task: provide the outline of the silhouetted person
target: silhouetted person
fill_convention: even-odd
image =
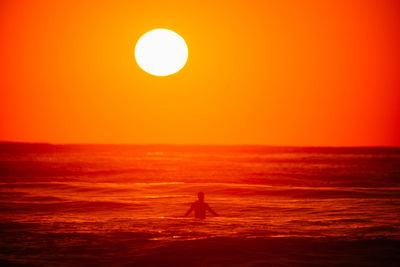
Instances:
[[[194,214],[195,218],[204,219],[206,218],[206,212],[207,210],[212,214],[215,216],[220,216],[210,208],[208,204],[204,202],[204,194],[203,192],[199,192],[198,195],[198,200],[195,202],[191,204],[191,208],[188,210],[184,216],[186,217],[187,216],[194,210]]]

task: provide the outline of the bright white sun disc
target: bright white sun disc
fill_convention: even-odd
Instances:
[[[166,29],[155,29],[144,34],[137,43],[135,49],[135,58],[137,63],[144,71],[157,76],[165,76],[173,74],[179,71],[186,63],[188,56],[188,48],[183,38],[173,31]]]

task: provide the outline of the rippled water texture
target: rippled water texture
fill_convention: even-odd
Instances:
[[[0,144],[0,151],[0,259],[8,264],[15,263],[44,265],[97,264],[175,265],[184,262],[191,265],[256,265],[309,266],[313,258],[318,258],[315,265],[376,265],[383,260],[390,265],[398,263],[400,228],[400,148],[294,148],[227,146],[174,146],[42,145]],[[200,191],[206,192],[206,202],[221,216],[200,220],[183,216]]]

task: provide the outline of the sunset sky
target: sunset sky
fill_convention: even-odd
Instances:
[[[198,144],[250,144],[312,146],[400,146],[400,2],[395,0],[282,1],[74,1],[0,1],[0,141],[15,141],[65,143]],[[139,38],[145,33],[156,28],[166,28],[174,31],[184,38],[190,51],[186,65],[178,73],[165,77],[156,77],[145,72],[135,63],[134,48]]]

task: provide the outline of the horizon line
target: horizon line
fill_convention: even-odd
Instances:
[[[259,147],[292,148],[354,148],[400,148],[400,146],[376,145],[353,145],[355,146],[347,145],[280,145],[258,144],[212,144],[186,143],[188,144],[180,143],[73,143],[75,142],[67,143],[45,142],[36,142],[16,141],[0,140],[0,145],[8,144],[35,145],[51,145],[55,146],[72,145],[88,145],[123,146],[217,146],[224,147],[222,146],[231,147]]]

